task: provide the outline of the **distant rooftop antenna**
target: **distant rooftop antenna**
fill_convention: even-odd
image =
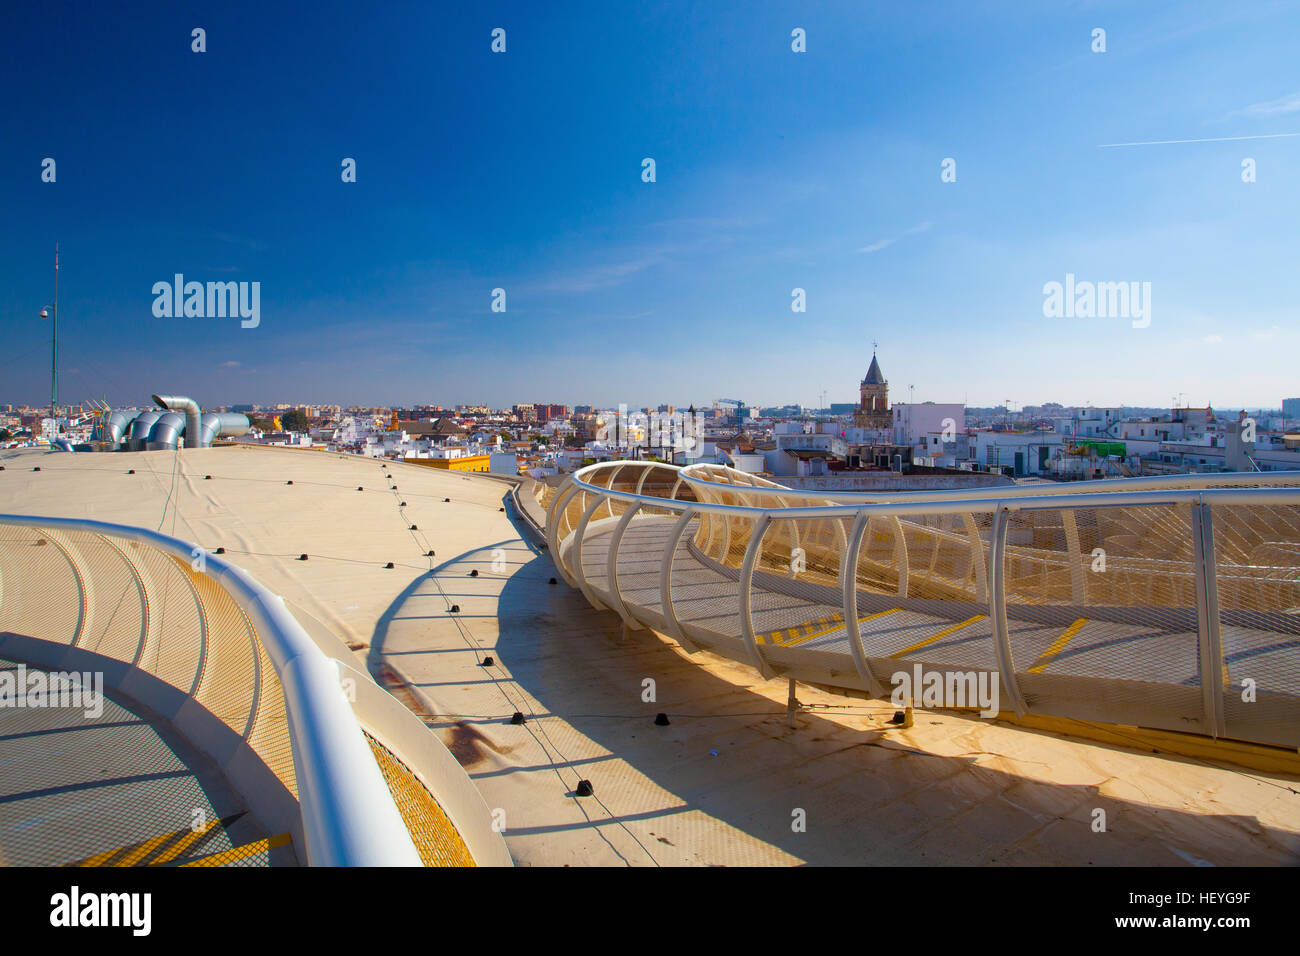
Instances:
[[[56,242],[54,265],[54,297],[51,309],[41,309],[39,318],[44,319],[50,316],[52,311],[53,324],[52,347],[51,386],[51,395],[50,416],[52,424],[53,434],[57,435],[57,425],[53,423],[56,417],[57,395],[57,314],[58,264],[58,243]]]

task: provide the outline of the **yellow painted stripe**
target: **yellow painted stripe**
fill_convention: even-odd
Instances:
[[[1042,673],[1051,662],[1090,620],[1085,618],[1079,618],[1072,623],[1048,648],[1027,671],[1027,673]]]
[[[97,867],[105,865],[105,863],[116,855],[129,847],[117,847],[83,859],[64,865],[72,867]]]
[[[196,831],[192,830],[187,832],[180,840],[166,849],[148,865],[163,865],[183,854],[189,848],[210,832],[220,821],[212,819],[202,830]]]
[[[116,867],[129,867],[136,866],[142,859],[156,850],[166,842],[176,837],[178,833],[165,833],[139,844],[122,857],[111,864]]]
[[[1196,734],[1029,714],[1019,717],[1013,712],[1004,711],[997,714],[997,719],[1008,723],[1120,746],[1233,763],[1270,773],[1300,774],[1300,751],[1221,738],[1216,740]]]
[[[161,834],[144,841],[107,850],[86,858],[64,865],[79,867],[131,867],[140,865],[142,860],[161,847],[165,846],[171,841],[176,840],[177,844],[167,848],[159,859],[174,857],[179,852],[173,852],[178,847],[182,849],[201,837],[222,821],[214,820],[209,822],[202,831],[181,830]]]
[[[157,866],[174,859],[218,826],[241,815],[237,814],[225,821],[218,819],[211,820],[199,831],[189,829],[165,833],[141,842],[111,849],[65,865],[73,867],[93,867],[110,866],[114,867]],[[162,852],[151,860],[147,858],[161,847]]]
[[[840,623],[830,627],[819,630],[797,639],[786,642],[780,645],[787,647],[795,646],[825,635],[840,629],[843,625],[841,617]],[[859,618],[859,623],[888,615],[896,612],[901,609],[896,608]]]
[[[979,614],[957,624],[951,626],[917,643],[890,655],[891,659],[900,658],[929,645],[943,638],[985,618],[985,614]]]
[[[783,644],[782,634],[787,635],[785,640],[796,638],[800,633],[826,625],[841,621],[843,617],[841,613],[827,617],[824,617],[798,625],[794,628],[782,629],[756,634],[755,638],[758,643],[765,643],[770,642],[778,645]]]
[[[808,642],[816,638],[835,631],[839,629],[843,625],[836,625],[811,633],[801,637],[796,637],[786,641],[777,642],[777,646],[786,647],[791,647]]]
[[[223,851],[180,864],[185,867],[207,867],[222,866],[259,853],[268,852],[272,849],[285,845],[291,841],[288,832],[273,837],[259,840],[242,846]]]

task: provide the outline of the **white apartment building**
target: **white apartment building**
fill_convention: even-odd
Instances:
[[[1115,429],[1123,420],[1123,409],[1115,407],[1090,408],[1079,410],[1076,415],[1057,417],[1052,419],[1055,430],[1061,434],[1077,438],[1113,439],[1117,437]]]
[[[1011,466],[1014,476],[1045,475],[1050,471],[1049,464],[1056,451],[1062,448],[1065,438],[1061,433],[1044,431],[1016,432],[981,431],[973,433],[975,459],[981,467],[1003,468]]]
[[[727,456],[729,460],[725,463],[736,470],[752,474],[757,474],[765,471],[765,461],[763,453],[742,453],[734,451]]]
[[[892,406],[893,420],[893,444],[911,446],[915,457],[938,457],[952,450],[957,436],[965,432],[965,407],[961,403],[897,403]]]
[[[835,430],[828,432],[814,432],[811,424],[784,422],[775,425],[773,437],[775,448],[764,452],[765,470],[776,476],[810,475],[824,473],[824,463],[827,458],[834,457],[842,458],[847,454],[848,442]]]

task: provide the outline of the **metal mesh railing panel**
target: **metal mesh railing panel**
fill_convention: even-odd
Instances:
[[[850,523],[847,519],[778,519],[768,523],[757,557],[752,592],[753,624],[758,642],[779,647],[818,647],[843,641],[843,612],[839,573]]]
[[[1008,515],[1005,587],[1010,648],[1014,668],[1029,710],[1092,719],[1098,718],[1185,730],[1202,730],[1205,726],[1199,659],[1197,584],[1193,542],[1193,511],[1189,505],[1163,504],[1140,507],[1100,507],[1022,511]]]
[[[193,685],[195,674],[202,665],[207,628],[203,608],[183,565],[170,556],[136,542],[128,542],[124,550],[130,559],[152,583],[150,598],[151,624],[147,640],[137,666],[163,681],[188,693]],[[241,733],[243,726],[232,728]]]
[[[0,573],[5,574],[0,597],[0,619],[5,630],[46,641],[70,644],[77,629],[77,608],[84,607],[82,648],[134,666],[193,698],[248,744],[293,795],[297,790],[282,687],[250,621],[225,590],[209,576],[181,560],[138,542],[85,531],[48,531],[38,527],[4,526],[0,528]]]
[[[1300,505],[1274,505],[1263,507],[1215,506],[1210,509],[1214,535],[1215,582],[1222,651],[1222,706],[1227,736],[1292,745],[1300,722]]]
[[[626,530],[619,549],[618,564],[618,588],[621,598],[631,611],[641,607],[661,615],[660,584],[661,558],[679,514],[666,508],[642,505]]]
[[[367,733],[365,735],[399,811],[425,866],[436,867],[472,867],[476,864],[464,841],[436,799],[418,777],[398,758],[374,737]]]
[[[0,628],[55,642],[71,644],[76,638],[85,592],[81,578],[61,548],[53,543],[48,533],[38,528],[0,525],[0,550],[4,555],[0,596]]]
[[[149,586],[138,568],[130,563],[112,540],[98,535],[87,535],[80,538],[79,545],[88,562],[97,570],[91,583],[95,595],[93,605],[108,612],[96,615],[82,640],[82,645],[91,651],[120,660],[133,660],[146,640],[149,621]]]

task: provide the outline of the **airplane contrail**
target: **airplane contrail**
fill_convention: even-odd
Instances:
[[[1196,143],[1251,140],[1300,136],[1300,132],[1269,134],[1229,137],[1138,142],[1099,144],[1098,148],[1108,148],[1138,146]]]

